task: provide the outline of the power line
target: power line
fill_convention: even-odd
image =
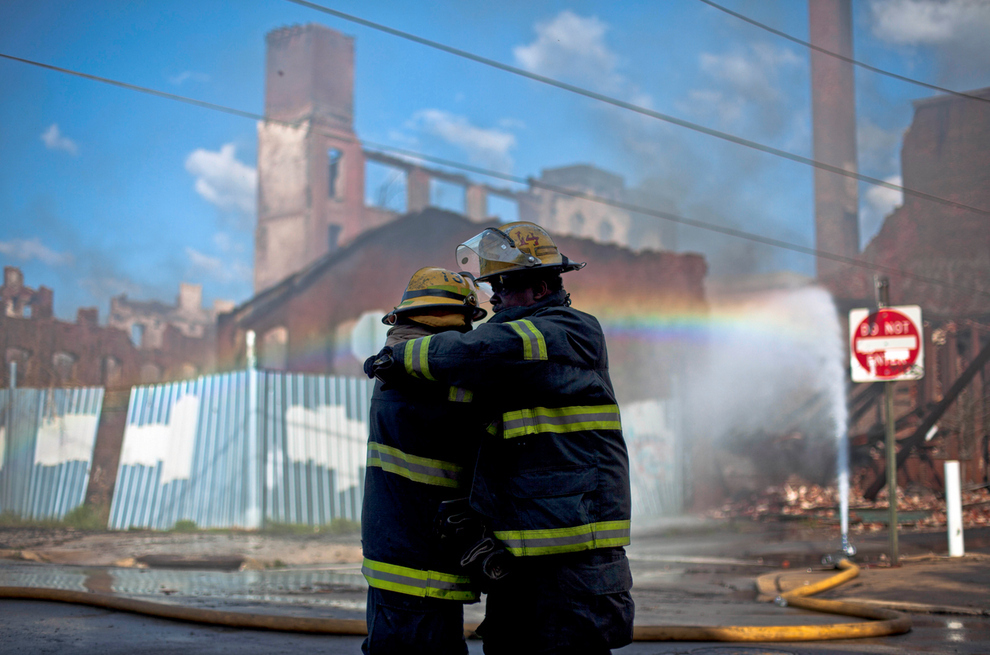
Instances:
[[[524,70],[510,65],[402,31],[304,0],[286,0],[293,3],[408,40],[492,67],[599,101],[745,147],[878,186],[947,206],[972,212],[990,217],[990,209],[982,209],[905,187],[803,156],[700,125],[574,85]]]
[[[844,256],[778,239],[684,217],[679,215],[623,202],[568,188],[550,184],[534,178],[526,178],[449,160],[425,154],[362,140],[362,145],[375,149],[440,165],[447,166],[507,181],[544,189],[556,193],[590,201],[635,213],[651,216],[672,222],[820,258],[874,271],[887,273],[946,288],[990,297],[990,291],[959,286],[934,278],[919,275],[900,269]]]
[[[954,96],[990,103],[990,98],[973,95],[953,90],[901,75],[876,67],[815,45],[724,7],[710,0],[698,0],[703,3],[738,19],[760,28],[780,37],[826,55],[879,74]]]
[[[958,286],[945,281],[915,274],[896,268],[868,262],[765,236],[684,217],[679,215],[606,198],[592,194],[551,184],[532,178],[526,178],[387,145],[364,141],[354,138],[347,141],[374,149],[511,182],[531,186],[632,212],[655,217],[672,222],[766,245],[874,271],[883,272],[961,292],[990,296],[990,291]],[[110,85],[241,117],[299,128],[302,122],[291,122],[269,118],[264,115],[207,102],[115,80],[58,67],[0,53],[0,57]],[[317,125],[315,132],[343,140],[338,134],[321,131]]]
[[[174,94],[135,85],[112,79],[89,74],[48,64],[0,53],[0,57],[34,66],[99,82],[164,98],[173,100],[242,117],[267,120],[263,115],[261,115]]]

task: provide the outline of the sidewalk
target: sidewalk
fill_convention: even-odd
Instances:
[[[957,558],[933,555],[902,558],[898,567],[863,567],[858,577],[816,597],[847,600],[912,613],[990,616],[990,555],[977,553]],[[805,570],[763,574],[756,579],[760,600],[772,600],[776,595],[833,576],[835,571],[816,571],[809,573]]]
[[[710,522],[682,520],[668,524],[657,524],[633,536],[633,544],[627,549],[633,566],[637,621],[667,625],[685,624],[704,625],[819,623],[842,621],[834,616],[784,612],[770,601],[783,592],[833,576],[838,570],[821,564],[823,555],[835,554],[839,544],[837,530],[806,528],[796,524]],[[948,558],[945,532],[904,530],[899,533],[900,566],[888,566],[889,540],[886,531],[855,535],[852,540],[859,552],[851,560],[861,568],[858,576],[816,598],[850,600],[910,613],[990,617],[990,528],[979,527],[966,532],[966,557]]]

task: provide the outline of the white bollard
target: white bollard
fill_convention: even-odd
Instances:
[[[257,368],[256,345],[255,347],[256,337],[254,330],[248,330],[245,335],[246,347],[246,368],[250,370]]]
[[[944,471],[948,544],[949,557],[961,557],[965,554],[964,549],[964,538],[963,533],[960,476],[960,467],[958,461],[944,461]]]

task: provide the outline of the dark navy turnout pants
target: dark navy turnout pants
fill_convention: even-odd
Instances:
[[[369,635],[362,645],[362,652],[367,655],[466,655],[468,651],[464,638],[463,619],[463,606],[461,602],[424,597],[419,597],[373,588],[369,589],[367,605],[367,620]]]
[[[630,591],[633,579],[622,547],[569,554],[515,558],[511,575],[494,585],[488,594],[485,619],[478,632],[483,637],[485,655],[546,655],[555,654],[602,655],[632,642],[634,606]]]

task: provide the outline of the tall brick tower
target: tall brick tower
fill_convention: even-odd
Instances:
[[[853,172],[857,170],[855,94],[852,64],[813,50],[811,56],[813,138],[814,159]],[[847,257],[855,257],[859,250],[858,191],[855,179],[816,169],[814,175],[816,230],[816,249]],[[852,59],[852,23],[851,0],[808,0],[811,44]],[[845,264],[819,258],[817,262],[817,277],[824,281],[834,277],[845,269]]]
[[[353,126],[354,39],[318,24],[280,28],[267,34],[265,113],[270,120],[258,125],[258,220],[255,245],[254,289],[257,293],[285,278],[357,234],[363,205],[364,155]]]

